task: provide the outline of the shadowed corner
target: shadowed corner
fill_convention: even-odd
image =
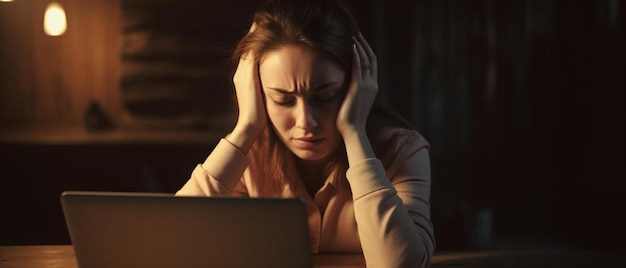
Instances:
[[[626,256],[618,253],[602,252],[601,251],[571,250],[560,249],[558,250],[524,250],[502,251],[476,251],[441,253],[435,255],[431,261],[430,267],[481,267],[485,268],[508,267],[518,268],[527,267],[614,267],[624,267],[626,264]]]

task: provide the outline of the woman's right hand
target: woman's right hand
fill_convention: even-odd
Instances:
[[[245,153],[247,152],[260,133],[265,128],[268,119],[259,76],[259,67],[257,59],[253,53],[249,51],[240,58],[237,69],[233,77],[239,112],[236,126],[232,133],[228,137],[228,141],[239,147]]]

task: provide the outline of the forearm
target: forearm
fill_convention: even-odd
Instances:
[[[414,221],[393,188],[385,188],[367,195],[355,201],[354,208],[362,249],[368,266],[375,267],[427,267],[434,250],[433,244],[425,226],[419,226]]]
[[[235,127],[232,132],[224,138],[233,145],[237,147],[244,155],[247,154],[250,149],[262,130],[257,127],[253,125],[249,125],[240,123],[238,123]]]
[[[243,174],[249,163],[249,159],[236,146],[225,139],[222,139],[203,163],[195,168],[190,179],[187,182],[177,193],[177,195],[203,195],[208,196],[216,194],[228,194],[233,193]]]
[[[374,267],[382,266],[397,267],[425,267],[434,251],[434,244],[432,236],[432,226],[429,219],[429,206],[419,198],[420,189],[425,189],[422,180],[415,178],[407,178],[400,182],[396,186],[392,185],[380,160],[374,158],[370,158],[350,167],[347,176],[353,192],[355,216],[364,254],[368,264]],[[401,189],[402,195],[397,194]]]
[[[349,131],[345,131],[342,136],[345,144],[349,167],[352,167],[368,159],[376,158],[376,156],[365,131],[351,130]]]

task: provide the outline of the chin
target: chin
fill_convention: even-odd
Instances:
[[[316,161],[325,159],[329,154],[329,153],[324,154],[324,153],[317,152],[311,151],[306,151],[300,150],[296,151],[292,150],[292,153],[294,153],[294,155],[302,160],[312,161]]]

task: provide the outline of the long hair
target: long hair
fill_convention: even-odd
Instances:
[[[247,51],[252,51],[256,57],[255,61],[260,62],[269,52],[288,45],[303,46],[329,55],[337,61],[347,74],[351,74],[353,56],[352,52],[353,36],[360,32],[349,9],[338,0],[270,0],[262,3],[253,15],[253,21],[255,29],[242,38],[234,51],[232,59],[236,63]],[[268,126],[254,144],[249,154],[251,161],[261,162],[258,166],[263,169],[261,173],[269,176],[272,180],[266,180],[262,188],[275,189],[268,192],[276,192],[276,188],[293,178],[295,170],[294,156],[280,140],[272,127]],[[367,126],[368,137],[373,141],[377,138],[377,131],[386,126],[395,126],[407,128],[411,128],[409,124],[396,113],[377,95],[368,117]],[[344,146],[339,146],[332,161],[326,167],[326,175],[336,170],[335,174],[344,176],[347,169],[347,159]]]

